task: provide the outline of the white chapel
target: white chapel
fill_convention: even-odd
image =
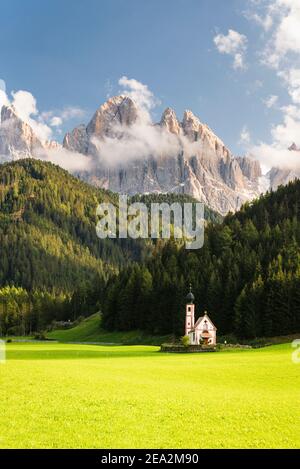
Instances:
[[[186,298],[187,301],[186,308],[185,335],[189,337],[191,345],[196,345],[200,344],[209,345],[216,345],[216,333],[217,329],[209,317],[206,312],[195,322],[195,310],[194,299],[195,299],[190,286],[190,291]]]

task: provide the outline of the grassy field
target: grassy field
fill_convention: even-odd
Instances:
[[[154,346],[103,346],[48,343],[7,343],[8,362],[0,365],[0,386],[1,390],[0,411],[0,448],[56,448],[60,447],[99,448],[155,448],[186,447],[207,448],[248,447],[253,448],[288,447],[300,447],[300,365],[293,364],[291,360],[292,347],[288,344],[269,347],[257,350],[241,350],[191,355],[161,354]]]
[[[61,330],[55,330],[47,334],[47,338],[55,339],[64,342],[94,342],[103,343],[126,344],[134,344],[157,345],[169,340],[170,336],[151,336],[141,331],[117,332],[108,332],[101,327],[101,320],[99,314],[95,314],[85,319],[76,326],[69,329]]]
[[[172,342],[173,338],[170,336],[152,336],[142,331],[130,331],[126,332],[116,331],[110,332],[102,328],[100,316],[99,314],[95,314],[88,317],[75,326],[69,329],[65,329],[55,330],[47,333],[47,338],[57,340],[61,342],[75,342],[88,343],[124,345],[159,345],[166,342]],[[264,344],[274,344],[290,343],[295,339],[299,338],[299,334],[286,336],[256,339],[246,343],[263,345]],[[229,342],[235,343],[236,339],[232,336],[220,337],[219,335],[218,339],[221,344],[225,339]],[[26,340],[26,337],[11,337],[12,340],[21,339]]]

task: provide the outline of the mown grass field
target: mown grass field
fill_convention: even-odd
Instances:
[[[12,343],[7,345],[8,362],[0,365],[0,386],[1,390],[0,411],[0,448],[168,448],[172,447],[219,448],[240,448],[300,447],[300,366],[293,363],[291,359],[292,348],[288,344],[261,349],[188,355],[162,354],[154,346],[104,346],[48,343],[38,344]]]

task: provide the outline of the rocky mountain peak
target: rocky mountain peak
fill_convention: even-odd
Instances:
[[[161,131],[174,134],[165,138],[153,130],[153,122],[144,119],[143,109],[139,109],[135,102],[128,96],[120,95],[111,98],[98,108],[88,125],[79,125],[64,136],[63,147],[69,151],[69,158],[73,158],[73,152],[88,155],[93,162],[92,169],[84,170],[78,174],[91,183],[117,192],[130,194],[150,192],[162,193],[175,192],[190,194],[224,215],[230,210],[237,210],[244,201],[249,200],[260,193],[259,180],[261,172],[258,163],[234,157],[212,130],[204,124],[189,110],[185,111],[182,122],[178,121],[175,111],[169,107],[164,111],[159,124]],[[60,146],[55,142],[40,142],[30,125],[21,120],[12,106],[4,106],[1,113],[0,136],[0,160],[30,157],[40,157],[41,151],[54,151]],[[123,162],[109,166],[106,159],[99,158],[101,148],[108,143],[108,148],[113,148],[107,138],[120,140],[121,149],[126,155]],[[145,140],[145,145],[141,145],[143,134],[139,135],[138,145],[134,147],[134,132],[128,132],[130,126],[141,121],[144,123],[143,131],[149,126],[148,138],[161,138],[165,146],[163,153],[158,151]],[[140,156],[135,150],[140,146],[144,152]],[[133,160],[130,154],[131,147],[136,152]],[[144,151],[149,147],[149,154]]]
[[[43,145],[45,149],[54,150],[61,148],[62,146],[61,144],[54,140],[46,140]]]
[[[17,115],[16,111],[13,105],[3,105],[1,111],[1,123],[3,123],[5,121],[12,119],[19,119]]]
[[[300,178],[300,171],[297,167],[293,169],[285,168],[272,167],[270,171],[266,175],[269,180],[269,184],[272,189],[276,190],[278,186],[282,185],[286,185],[290,182]],[[294,141],[288,148],[289,151],[294,152],[300,153],[300,149]]]
[[[184,113],[182,122],[182,126],[185,132],[185,133],[189,134],[191,132],[197,132],[199,129],[200,124],[201,126],[200,120],[194,115],[192,111],[188,110],[185,110]]]
[[[169,152],[164,149],[164,154],[155,155],[149,148],[149,155],[139,155],[134,159],[123,160],[122,165],[109,166],[105,159],[99,158],[99,152],[106,143],[105,138],[124,140],[120,145],[126,146],[127,133],[125,128],[139,121],[143,113],[131,98],[122,95],[111,98],[97,110],[88,126],[79,126],[65,136],[63,147],[68,149],[95,157],[95,165],[92,173],[83,173],[83,177],[93,184],[118,192],[130,194],[150,192],[180,192],[189,194],[202,201],[214,209],[224,214],[230,210],[235,211],[245,201],[259,194],[259,179],[261,174],[259,166],[254,162],[235,158],[213,131],[189,110],[185,110],[182,122],[178,121],[175,111],[169,107],[165,109],[158,124],[163,132],[171,132],[176,138],[171,139]],[[149,120],[149,135],[153,134],[150,127],[155,125]],[[135,137],[130,135],[128,149]]]
[[[180,124],[177,118],[175,111],[171,108],[167,107],[169,108],[166,108],[162,115],[162,117],[160,123],[161,127],[165,128],[170,132],[175,134],[179,134],[180,130]]]
[[[137,120],[139,111],[138,108],[132,99],[128,96],[120,95],[121,96],[116,96],[109,99],[102,105],[97,110],[87,127],[87,133],[90,135],[94,135],[98,137],[110,136],[112,137],[116,136],[115,128],[119,126],[128,126],[133,124]]]
[[[32,156],[35,150],[43,146],[41,142],[33,131],[30,125],[20,119],[17,114],[15,108],[11,105],[8,106],[4,105],[1,110],[0,141],[0,151],[1,159],[6,158],[11,159]]]
[[[292,144],[288,149],[291,151],[300,151],[300,149],[296,144],[294,141]]]
[[[89,142],[86,125],[82,124],[73,129],[72,131],[66,134],[63,140],[63,147],[71,151],[86,154],[88,153]]]
[[[185,135],[189,137],[192,141],[205,140],[205,139],[213,145],[214,145],[217,140],[217,146],[224,146],[223,142],[220,140],[208,126],[200,121],[198,117],[194,115],[192,111],[186,110],[184,113],[182,123],[182,127]]]

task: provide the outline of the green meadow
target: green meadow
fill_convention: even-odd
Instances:
[[[261,349],[227,351],[204,354],[161,354],[156,346],[107,346],[46,343],[7,343],[7,362],[0,365],[0,386],[1,390],[0,411],[0,448],[7,448],[249,448],[291,448],[300,447],[300,366],[291,361],[291,344],[278,345]]]
[[[110,332],[102,328],[101,319],[99,313],[96,313],[84,319],[77,325],[69,329],[59,330],[54,330],[48,333],[47,337],[51,339],[55,339],[62,342],[84,342],[108,344],[121,344],[129,345],[138,344],[157,345],[170,340],[170,336],[152,336],[142,331],[137,330],[120,332],[116,331]]]

